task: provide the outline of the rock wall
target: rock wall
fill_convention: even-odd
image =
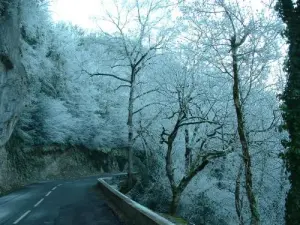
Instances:
[[[125,149],[112,149],[94,150],[88,149],[83,146],[55,145],[47,146],[27,146],[13,134],[10,139],[6,144],[6,150],[0,151],[0,196],[5,193],[26,184],[43,180],[69,179],[74,178],[78,178],[84,176],[98,175],[102,173],[121,172],[127,170],[127,155]]]
[[[27,80],[26,73],[21,61],[20,36],[20,10],[19,6],[20,0],[0,0],[0,149],[9,139],[23,107],[28,85]]]

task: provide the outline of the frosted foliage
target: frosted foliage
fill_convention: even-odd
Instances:
[[[52,142],[59,143],[63,143],[68,141],[72,134],[75,130],[76,119],[72,117],[72,116],[68,111],[68,110],[63,104],[63,102],[49,97],[44,97],[41,101],[41,110],[42,116],[44,119],[43,127],[47,132],[46,139]]]
[[[279,104],[274,90],[268,89],[262,84],[258,84],[252,90],[250,95],[245,104],[247,129],[249,133],[249,143],[251,148],[254,190],[257,196],[261,218],[263,224],[283,224],[284,214],[285,193],[288,187],[283,162],[278,156],[283,150],[280,141],[287,134],[278,132],[276,124],[280,124],[281,118],[278,109]],[[144,119],[149,117],[157,112],[161,112],[149,128],[150,136],[149,140],[157,158],[164,157],[163,145],[158,145],[163,126],[169,130],[176,121],[168,118],[178,109],[176,88],[185,83],[191,86],[196,83],[197,88],[194,92],[195,100],[204,112],[211,107],[211,101],[214,101],[213,108],[224,122],[224,142],[235,136],[236,129],[234,109],[230,107],[233,103],[229,97],[231,89],[230,79],[224,79],[218,76],[207,77],[197,72],[193,75],[196,79],[185,79],[182,73],[176,73],[183,70],[176,63],[176,57],[159,58],[155,66],[150,69],[145,73],[153,73],[154,79],[158,86],[159,92],[145,97],[149,101],[156,99],[162,105],[154,106],[142,115]],[[207,166],[187,187],[183,194],[179,209],[180,214],[196,223],[209,224],[239,224],[235,207],[235,195],[236,179],[241,161],[240,153],[241,149],[238,140],[234,137],[232,144],[235,150],[224,158],[215,161]],[[184,176],[184,133],[181,129],[174,144],[173,160],[174,164],[175,178],[177,182]],[[241,193],[243,204],[242,212],[245,221],[249,222],[250,216],[244,188],[244,179],[242,175],[241,182]],[[222,142],[218,141],[219,137],[207,143],[207,150],[216,149],[222,149]],[[196,137],[201,139],[205,137],[205,132],[211,133],[210,126],[200,126]],[[166,171],[161,171],[156,179],[163,181],[158,177]],[[158,162],[164,168],[164,162]],[[199,146],[196,145],[194,154]],[[192,131],[194,126],[189,126]],[[147,77],[143,78],[150,82]],[[214,114],[210,114],[212,119]]]
[[[47,10],[47,4],[38,5],[37,1],[23,1],[22,10],[22,44],[23,62],[30,80],[30,96],[27,100],[25,109],[22,114],[17,126],[18,135],[25,141],[30,143],[39,144],[63,143],[64,144],[82,144],[92,148],[97,148],[103,146],[109,147],[124,145],[124,140],[126,136],[126,122],[122,118],[126,102],[121,104],[113,99],[118,100],[114,95],[108,80],[104,81],[100,80],[96,81],[81,73],[82,65],[86,60],[94,61],[91,58],[95,49],[89,41],[89,38],[83,34],[81,30],[71,25],[63,24],[51,24]]]

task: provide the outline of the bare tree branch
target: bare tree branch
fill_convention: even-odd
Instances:
[[[108,73],[89,73],[88,71],[84,70],[83,71],[92,77],[95,76],[105,76],[112,77],[121,81],[122,81],[126,82],[130,84],[131,82],[130,80],[123,78],[120,77],[116,75]]]
[[[138,95],[134,97],[134,100],[136,100],[141,97],[150,93],[158,91],[158,89],[156,88],[154,89],[152,89],[143,93]]]
[[[139,109],[133,112],[133,114],[135,114],[141,111],[150,106],[155,105],[165,105],[161,103],[157,103],[153,102],[155,103],[150,103],[145,105]]]

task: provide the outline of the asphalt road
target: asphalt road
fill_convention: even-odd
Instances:
[[[100,191],[97,190],[96,185],[98,176],[69,181],[56,181],[36,183],[23,188],[6,196],[0,197],[0,225],[6,225],[18,224],[23,225],[120,225],[122,224],[107,205]]]

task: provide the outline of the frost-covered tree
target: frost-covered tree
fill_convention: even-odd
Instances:
[[[234,149],[230,144],[233,140],[225,140],[222,131],[225,124],[224,122],[227,115],[226,108],[221,112],[215,107],[216,103],[213,99],[209,99],[210,93],[204,88],[196,88],[202,85],[207,85],[204,79],[192,68],[177,65],[174,60],[172,67],[166,70],[164,76],[173,78],[175,82],[171,82],[167,84],[161,84],[162,88],[160,92],[166,96],[168,96],[167,107],[164,112],[167,116],[166,118],[167,128],[163,127],[161,135],[161,143],[166,144],[166,173],[171,187],[172,195],[172,200],[170,206],[170,212],[173,216],[176,213],[182,194],[193,178],[201,172],[213,159],[224,157]],[[177,179],[174,173],[179,171],[174,168],[173,156],[175,147],[184,149],[184,174],[181,178]],[[184,145],[176,145],[178,140],[184,132]]]
[[[138,0],[133,2],[129,2],[125,5],[120,1],[113,1],[115,8],[115,14],[106,10],[104,21],[112,26],[113,33],[108,33],[104,28],[100,27],[108,40],[103,44],[107,49],[106,54],[114,54],[110,57],[109,68],[98,72],[93,72],[85,70],[90,76],[105,76],[113,78],[121,82],[119,87],[129,87],[127,124],[128,128],[128,185],[132,187],[133,158],[134,130],[134,115],[146,108],[148,104],[139,109],[135,108],[135,103],[139,97],[156,90],[146,90],[140,94],[136,93],[138,86],[141,85],[139,78],[145,69],[151,63],[151,59],[163,50],[172,36],[168,29],[170,21],[166,19],[170,12],[170,5],[169,1],[162,0],[142,1]]]
[[[189,7],[183,7],[183,12],[186,13],[191,26],[191,31],[194,36],[193,40],[194,48],[203,53],[198,55],[196,59],[206,61],[213,68],[223,75],[232,87],[231,92],[232,103],[235,110],[236,126],[242,152],[243,166],[245,181],[245,188],[250,210],[251,218],[251,224],[260,224],[260,214],[257,197],[255,196],[253,172],[253,153],[250,142],[252,136],[249,131],[251,124],[247,119],[247,108],[249,97],[258,86],[263,82],[267,88],[267,76],[271,71],[271,66],[280,56],[278,39],[281,29],[281,25],[271,12],[261,11],[252,9],[250,2],[215,1],[210,4],[203,2],[195,2]],[[276,127],[271,118],[269,125],[264,125],[265,129]],[[259,125],[255,129],[260,130]],[[272,43],[268,40],[274,40]]]

